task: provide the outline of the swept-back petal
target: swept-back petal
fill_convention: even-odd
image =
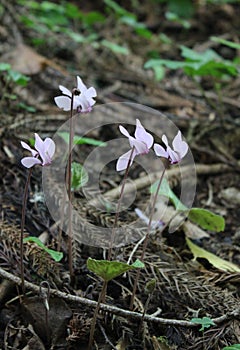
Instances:
[[[50,138],[46,138],[44,141],[44,151],[47,152],[50,157],[51,158],[52,158],[55,152],[55,145],[54,141]]]
[[[87,89],[86,93],[85,93],[88,99],[89,98],[90,100],[90,98],[98,96],[97,95],[97,93],[95,88],[93,87],[89,87],[91,88]],[[95,104],[95,101],[94,102]]]
[[[31,168],[33,166],[37,164],[41,164],[41,162],[38,158],[30,157],[24,157],[21,161],[22,165],[27,168]]]
[[[57,106],[65,111],[70,111],[71,107],[71,98],[66,96],[58,96],[54,98],[54,100]]]
[[[162,141],[168,148],[168,140],[165,134],[162,136]]]
[[[188,150],[188,144],[184,141],[182,139],[182,135],[180,130],[179,130],[172,143],[174,151],[178,152],[181,158],[183,158],[186,154]]]
[[[38,153],[38,152],[31,148],[28,144],[23,141],[21,141],[21,144],[24,149],[26,149],[31,152],[32,156],[35,157]]]
[[[149,149],[151,148],[154,140],[152,135],[146,131],[144,127],[143,127],[141,123],[137,118],[136,120],[136,124],[135,137],[136,139],[145,143]]]
[[[161,157],[168,158],[168,152],[160,145],[155,143],[154,146],[154,151],[157,156]]]
[[[44,142],[36,132],[35,135],[35,144],[34,146],[36,150],[37,150],[40,155],[44,152]]]
[[[125,136],[128,138],[131,137],[129,133],[125,128],[125,126],[124,128],[121,124],[119,127],[120,132]]]
[[[69,96],[71,98],[72,93],[71,92],[70,90],[65,87],[61,85],[59,85],[59,88],[61,92],[65,95]]]
[[[82,80],[78,75],[77,77],[77,87],[80,91],[81,92],[85,92],[87,89],[86,85],[82,82]]]
[[[117,171],[121,171],[126,169],[131,155],[132,150],[129,150],[129,151],[125,153],[121,156],[119,158],[116,165],[116,169]],[[131,160],[130,165],[131,166],[136,155],[136,152],[133,152]]]

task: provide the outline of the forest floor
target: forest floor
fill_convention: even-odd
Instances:
[[[0,85],[1,89],[0,110],[1,227],[0,246],[0,349],[87,349],[93,314],[103,282],[87,268],[87,258],[104,259],[115,215],[107,205],[99,207],[91,204],[95,197],[96,181],[102,194],[116,204],[124,173],[115,171],[116,160],[122,152],[120,145],[111,142],[122,137],[118,128],[120,123],[133,133],[136,117],[159,143],[164,132],[171,140],[179,127],[187,142],[190,150],[185,161],[168,169],[167,174],[172,191],[186,204],[209,210],[225,219],[225,230],[207,230],[184,218],[171,230],[179,213],[171,204],[166,205],[166,196],[159,196],[155,219],[164,223],[151,233],[132,311],[128,308],[137,271],[131,271],[110,281],[108,285],[106,301],[99,314],[94,339],[95,349],[213,350],[240,343],[240,223],[240,184],[239,180],[240,162],[240,80],[238,75],[214,77],[209,74],[192,77],[182,69],[165,68],[165,76],[158,82],[153,69],[144,69],[144,63],[155,56],[174,61],[184,61],[180,54],[182,45],[198,52],[213,50],[227,62],[239,61],[239,50],[211,39],[212,36],[238,43],[240,6],[234,3],[219,5],[196,2],[191,17],[183,21],[166,18],[167,6],[153,1],[136,2],[121,12],[124,6],[114,10],[103,2],[95,6],[91,1],[78,9],[84,12],[83,19],[62,16],[65,5],[59,2],[45,2],[46,8],[34,6],[34,2],[2,1],[0,5]],[[35,167],[30,182],[24,235],[39,237],[47,247],[63,252],[63,259],[56,263],[48,253],[33,242],[24,242],[24,266],[26,285],[26,296],[22,297],[19,262],[19,243],[23,194],[28,172],[20,162],[25,153],[20,144],[21,139],[28,143],[36,131],[42,138],[54,136],[58,146],[57,157],[64,155],[66,145],[56,133],[65,131],[69,115],[55,106],[54,97],[60,95],[59,85],[74,88],[79,75],[88,87],[94,86],[97,91],[96,103],[91,114],[76,116],[75,134],[105,142],[105,147],[82,144],[74,147],[73,159],[88,169],[89,187],[77,189],[72,196],[77,218],[76,241],[74,245],[74,279],[71,283],[68,269],[67,218],[61,217],[62,184],[58,183],[57,166],[45,168]],[[143,157],[130,168],[129,176],[130,190],[126,193],[127,208],[120,213],[118,247],[114,249],[115,259],[126,262],[136,246],[131,262],[141,257],[142,245],[135,246],[146,232],[146,223],[137,216],[135,209],[140,209],[148,216],[152,198],[149,189],[160,173],[162,163],[152,154],[149,158]],[[129,25],[122,19],[127,13],[135,13],[146,34],[136,31],[137,25]],[[50,285],[49,314],[46,313],[40,286]],[[213,259],[204,253],[196,253],[190,242],[215,255]],[[21,85],[22,80],[12,71],[18,72],[30,78],[25,87]],[[156,285],[151,293],[144,287],[154,278]],[[62,240],[58,226],[61,219],[63,223]],[[145,310],[147,315],[142,323],[141,316]],[[3,68],[3,63],[11,64],[11,68]],[[195,318],[199,319],[197,325],[190,321]],[[78,6],[78,2],[71,1],[71,5]],[[128,140],[121,140],[125,148]]]

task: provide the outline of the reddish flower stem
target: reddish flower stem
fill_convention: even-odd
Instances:
[[[71,99],[71,107],[69,123],[70,123],[69,142],[69,153],[67,169],[67,178],[68,206],[68,253],[69,271],[71,279],[72,280],[74,275],[73,266],[73,258],[72,247],[73,243],[72,224],[72,196],[71,183],[72,175],[71,167],[72,161],[72,152],[74,135],[73,114],[73,107],[74,97],[76,93],[76,89],[73,89]]]
[[[28,189],[32,172],[32,168],[30,168],[28,174],[25,186],[23,199],[22,208],[21,222],[20,241],[20,268],[21,282],[21,286],[23,294],[24,295],[25,295],[25,291],[24,274],[24,253],[23,244],[25,220],[26,213],[26,209],[28,193]]]
[[[113,245],[115,238],[117,225],[119,217],[121,205],[127,178],[129,171],[133,154],[135,147],[132,147],[132,149],[130,155],[125,172],[122,184],[120,195],[117,205],[114,222],[112,230],[110,245],[108,253],[108,260],[111,260],[112,256],[112,251]]]

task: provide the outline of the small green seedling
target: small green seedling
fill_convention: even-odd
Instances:
[[[93,272],[107,282],[124,273],[130,270],[136,269],[145,267],[144,266],[144,265],[141,261],[137,259],[132,265],[128,265],[127,263],[115,261],[103,260],[97,260],[90,258],[88,258],[87,262],[87,266],[89,270]]]
[[[29,236],[31,237],[27,237],[22,241],[27,242],[34,243],[36,244],[42,249],[50,255],[54,261],[59,262],[63,258],[63,254],[62,252],[58,252],[54,250],[48,248],[42,243],[40,239],[36,237],[33,237]]]
[[[98,302],[94,313],[90,332],[88,350],[92,349],[92,347],[94,336],[96,323],[98,314],[100,307],[100,303],[105,301],[105,297],[107,289],[108,282],[118,276],[130,270],[142,268],[145,266],[141,261],[137,259],[131,266],[126,263],[117,261],[103,260],[99,260],[88,258],[87,262],[87,266],[89,270],[93,272],[103,280],[103,284],[101,292],[99,296]]]
[[[206,329],[210,327],[215,325],[215,324],[212,320],[212,319],[208,317],[205,317],[201,318],[192,318],[191,321],[192,323],[201,325],[201,328],[198,330],[204,332],[205,330]]]

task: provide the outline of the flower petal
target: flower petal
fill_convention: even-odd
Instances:
[[[157,156],[161,157],[168,158],[168,153],[162,146],[158,144],[154,144],[154,151]]]
[[[36,150],[37,150],[40,155],[44,152],[44,142],[41,138],[36,132],[35,134],[35,144],[34,146]]]
[[[165,134],[164,136],[163,134],[162,138],[162,142],[168,147],[168,140]]]
[[[142,126],[141,122],[137,119],[136,118],[136,123],[135,138],[145,143],[149,149],[151,148],[154,140],[152,135],[146,131],[144,127]]]
[[[121,156],[119,158],[116,165],[116,169],[117,171],[121,171],[126,169],[129,161],[132,150],[129,150],[129,151],[125,153]],[[130,163],[130,167],[131,166],[136,155],[135,151],[134,153],[133,151],[132,158]]]
[[[24,149],[26,149],[31,152],[32,156],[35,157],[38,153],[38,152],[31,148],[28,144],[23,141],[21,141],[21,144]]]
[[[119,127],[120,132],[125,136],[128,138],[131,137],[127,130],[121,125]]]
[[[181,157],[179,153],[177,151],[173,151],[168,145],[167,150],[167,152],[169,156],[170,162],[171,164],[175,164],[180,162],[181,161]]]
[[[57,106],[65,111],[70,111],[71,107],[71,98],[66,96],[58,96],[54,98],[54,100]]]
[[[50,158],[52,158],[55,152],[55,145],[54,141],[50,138],[46,138],[44,141],[44,145],[45,151],[46,152],[49,154]]]
[[[71,99],[72,94],[70,90],[61,85],[59,85],[59,88],[61,92],[65,95],[69,96]]]
[[[77,87],[80,91],[81,92],[85,92],[87,89],[86,85],[82,82],[82,80],[78,75],[77,77]]]
[[[22,159],[21,162],[23,166],[27,168],[31,168],[33,166],[37,164],[42,164],[40,160],[38,158],[32,157],[26,157]]]
[[[133,137],[130,136],[129,139],[129,141],[131,148],[134,147],[135,147],[135,151],[137,155],[146,154],[150,151],[149,150],[147,146],[144,142],[137,140]]]
[[[93,87],[89,87],[91,88],[87,89],[86,94],[87,97],[90,98],[98,96],[97,95],[96,89]],[[95,104],[95,101],[94,102]]]
[[[182,135],[180,130],[179,130],[172,143],[174,151],[178,152],[181,158],[182,159],[186,154],[188,150],[188,144],[184,141],[182,139]]]

